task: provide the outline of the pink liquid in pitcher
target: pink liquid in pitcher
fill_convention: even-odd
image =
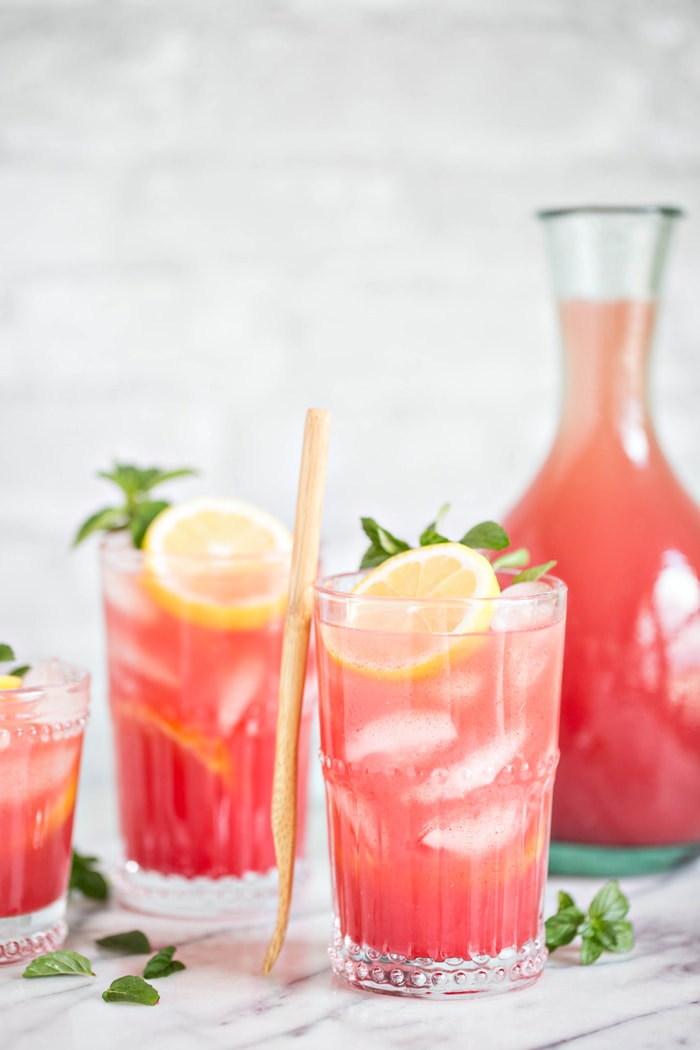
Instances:
[[[535,481],[504,522],[514,546],[527,546],[534,561],[557,558],[556,572],[570,587],[563,680],[560,741],[561,757],[554,794],[552,834],[554,840],[602,845],[653,846],[700,841],[700,512],[675,478],[654,435],[644,387],[655,305],[644,301],[589,301],[569,299],[559,305],[568,371],[562,423],[551,452]]]

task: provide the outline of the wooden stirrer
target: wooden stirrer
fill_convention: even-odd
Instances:
[[[297,828],[297,791],[298,741],[313,601],[312,585],[317,573],[321,522],[330,429],[330,413],[323,409],[309,409],[306,416],[297,500],[290,577],[289,600],[283,640],[272,805],[272,827],[278,868],[279,890],[277,923],[263,962],[263,974],[269,974],[281,951],[288,924],[294,872]]]

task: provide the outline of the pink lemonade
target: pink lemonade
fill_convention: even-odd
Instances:
[[[564,633],[565,590],[556,580],[541,585],[538,598],[496,599],[490,629],[475,635],[393,633],[351,628],[353,595],[338,593],[344,577],[336,577],[320,586],[316,605],[322,763],[325,781],[336,925],[332,958],[334,969],[353,983],[376,990],[435,995],[501,990],[536,979],[544,964],[543,913],[552,786],[557,762],[557,722]]]
[[[252,875],[275,875],[276,862],[270,816],[284,609],[250,628],[217,626],[196,622],[185,604],[167,607],[145,568],[141,552],[108,542],[103,549],[103,576],[109,669],[109,692],[115,744],[120,824],[128,870],[142,874],[223,881],[245,879],[251,895],[255,893]],[[152,911],[171,911],[177,902],[165,883],[157,893],[139,883],[138,876],[120,888],[126,903]],[[311,708],[306,704],[302,729],[299,778],[300,806],[299,852],[303,839]],[[188,909],[227,913],[238,906],[235,888],[230,898],[184,896],[175,910],[186,915]],[[283,591],[286,586],[289,555],[270,559],[267,571]]]
[[[21,688],[0,691],[0,963],[14,962],[59,947],[65,937],[65,902],[71,863],[72,832],[88,697],[88,675],[54,660],[44,667],[38,666],[28,672]]]
[[[533,560],[557,558],[557,572],[568,582],[569,594],[560,737],[561,759],[554,796],[552,834],[560,842],[643,847],[700,842],[700,514],[674,477],[655,438],[646,407],[646,391],[638,387],[646,371],[637,358],[648,353],[655,308],[651,302],[566,300],[561,307],[563,338],[569,357],[563,421],[550,455],[527,493],[503,523],[514,546],[527,546]]]

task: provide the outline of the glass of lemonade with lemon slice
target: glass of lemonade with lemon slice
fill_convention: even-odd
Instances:
[[[60,947],[66,935],[66,902],[71,862],[72,831],[83,740],[89,705],[89,675],[84,669],[57,659],[32,662],[30,666],[17,667],[8,646],[1,645],[0,661],[0,964],[18,962]]]
[[[319,678],[321,757],[325,784],[335,923],[330,955],[334,971],[354,986],[379,992],[434,997],[503,991],[529,985],[541,975],[545,959],[544,908],[552,789],[558,757],[557,741],[566,598],[566,586],[553,576],[513,584],[513,572],[496,572],[485,555],[460,543],[449,542],[402,551],[366,573],[332,577],[315,585],[315,621]]]
[[[277,901],[276,862],[270,815],[282,642],[289,581],[292,535],[280,521],[254,505],[233,499],[194,499],[166,507],[150,522],[139,550],[125,531],[107,537],[100,548],[108,657],[110,703],[116,758],[119,816],[124,857],[114,877],[118,897],[126,906],[153,913],[252,919],[269,913]],[[311,703],[308,687],[301,734],[299,789],[301,798],[299,843],[303,842]]]

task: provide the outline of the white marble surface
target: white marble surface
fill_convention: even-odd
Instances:
[[[316,870],[307,890],[295,900],[287,940],[271,976],[262,977],[261,962],[274,922],[247,927],[150,917],[118,908],[71,901],[69,914],[71,929],[66,946],[89,956],[97,977],[22,979],[22,964],[0,968],[0,1046],[9,1050],[122,1050],[129,1045],[150,1050],[175,1050],[251,1048],[321,1050],[360,1047],[379,1050],[427,1045],[467,1048],[485,1045],[490,1050],[543,1050],[569,1044],[580,1050],[658,1050],[700,1046],[700,861],[666,875],[620,880],[629,900],[638,943],[630,955],[603,958],[591,967],[580,967],[571,948],[551,956],[541,980],[531,988],[485,999],[466,998],[447,1002],[407,1000],[349,989],[330,974],[326,951],[330,925],[329,889],[322,822],[318,812],[312,824],[310,851]],[[135,928],[143,929],[156,949],[175,943],[186,970],[156,982],[162,1000],[156,1007],[104,1003],[100,993],[117,977],[140,972],[145,957],[114,957],[99,950],[93,942],[100,936]],[[554,910],[557,889],[566,888],[582,905],[588,905],[599,881],[556,877],[548,886],[548,911]]]

